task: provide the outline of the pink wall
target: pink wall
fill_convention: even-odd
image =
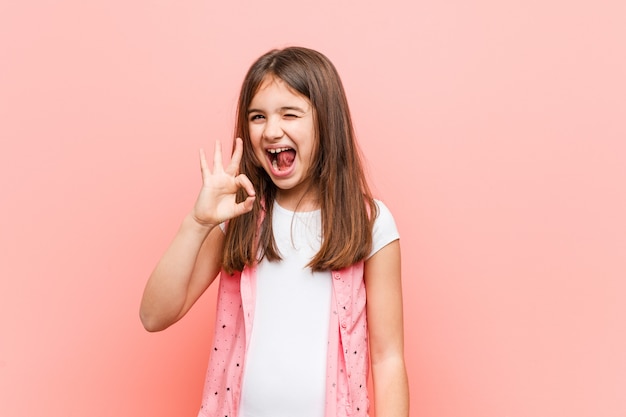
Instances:
[[[145,280],[195,197],[199,182],[197,148],[210,147],[214,138],[229,140],[238,85],[251,61],[271,47],[300,44],[324,51],[342,72],[376,192],[394,212],[402,234],[406,307],[406,351],[411,383],[412,417],[626,416],[626,57],[624,50],[626,5],[623,1],[389,1],[374,5],[359,0],[302,2],[98,1],[2,2],[0,13],[0,416],[12,417],[51,416],[195,416],[208,354],[214,293],[204,298],[183,321],[161,335],[144,333],[138,319],[138,305]]]

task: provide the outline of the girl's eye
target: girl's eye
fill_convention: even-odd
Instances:
[[[293,114],[285,114],[284,117],[287,118],[291,119],[299,117],[297,115]]]
[[[259,114],[255,114],[250,117],[250,121],[256,121],[260,120],[264,118],[264,116]]]

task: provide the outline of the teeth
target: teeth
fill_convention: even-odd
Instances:
[[[279,170],[278,168],[277,161],[275,160],[272,161],[272,166],[275,170]]]
[[[284,147],[282,148],[276,148],[268,149],[267,151],[272,154],[275,154],[280,153],[287,150],[291,149],[292,148]]]

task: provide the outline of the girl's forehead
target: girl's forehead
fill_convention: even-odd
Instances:
[[[253,99],[260,93],[264,92],[272,88],[279,90],[287,91],[292,94],[308,101],[308,99],[303,95],[290,86],[286,81],[279,77],[274,74],[267,74],[262,80],[258,86],[253,96]]]
[[[265,89],[271,85],[275,85],[286,84],[285,81],[276,75],[272,73],[270,73],[265,75],[259,84],[257,88],[257,92],[260,90]]]

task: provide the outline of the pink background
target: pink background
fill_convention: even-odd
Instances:
[[[214,289],[179,324],[160,334],[146,334],[138,320],[138,306],[144,282],[193,202],[199,186],[197,148],[211,148],[214,139],[230,141],[236,97],[245,70],[257,56],[271,48],[295,44],[320,49],[332,59],[342,74],[376,194],[393,210],[402,235],[406,322],[406,352],[411,384],[412,417],[614,417],[626,415],[626,2],[612,1],[364,1],[266,2],[261,1],[2,1],[0,15],[0,415],[8,417],[54,416],[194,416],[198,408],[211,337]]]

